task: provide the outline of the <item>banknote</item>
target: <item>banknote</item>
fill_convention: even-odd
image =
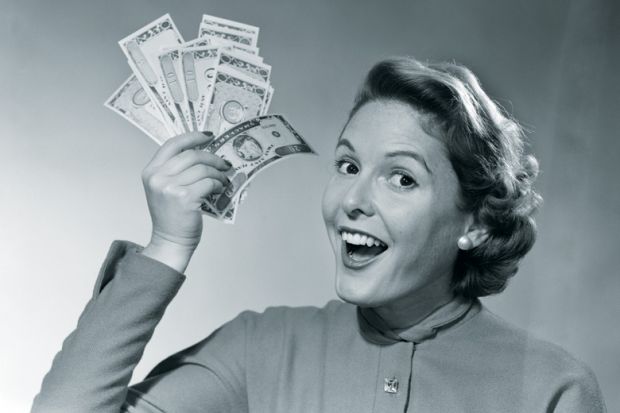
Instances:
[[[236,212],[240,203],[242,196],[245,195],[245,190],[237,197],[233,200],[232,205],[224,214],[218,214],[216,210],[210,205],[206,201],[202,203],[200,208],[203,213],[219,220],[225,223],[230,224],[234,224],[237,216]]]
[[[171,137],[186,132],[198,130],[210,132],[218,136],[204,148],[230,161],[234,167],[227,173],[230,183],[221,194],[211,195],[201,206],[202,212],[227,223],[234,223],[241,203],[246,195],[250,182],[261,170],[290,155],[314,152],[303,139],[281,115],[267,115],[274,93],[271,78],[272,69],[259,54],[257,43],[259,31],[258,27],[206,14],[202,16],[198,38],[185,42],[168,13],[118,42],[135,74],[125,81],[104,104],[139,128],[158,144],[162,144]]]
[[[207,111],[212,94],[216,70],[219,59],[220,48],[216,46],[204,46],[200,47],[184,48],[181,53],[182,55],[182,70],[185,86],[187,93],[188,105],[194,124],[202,126],[205,122]]]
[[[258,61],[262,62],[263,58],[259,54],[259,48],[245,45],[235,42],[212,36],[204,36],[184,43],[182,46],[185,48],[211,46],[229,47],[239,51],[241,51],[254,56]]]
[[[229,161],[232,165],[233,175],[229,177],[230,183],[221,194],[213,195],[207,198],[205,202],[211,213],[215,213],[219,217],[224,216],[231,207],[235,205],[234,201],[238,195],[256,175],[260,171],[280,160],[291,155],[306,153],[315,154],[309,145],[281,115],[267,115],[251,119],[240,124],[227,131],[209,143],[205,149]]]
[[[198,37],[202,38],[203,37],[210,36],[238,43],[247,46],[256,47],[257,43],[258,35],[245,32],[233,29],[225,28],[208,23],[201,22],[199,29],[199,33]]]
[[[178,47],[173,49],[167,49],[163,52],[159,54],[159,58],[162,72],[177,112],[182,115],[182,120],[185,130],[189,130],[194,131],[198,130],[195,117],[191,112],[191,100],[189,102],[186,87],[187,83],[184,79],[184,71],[182,59],[182,48]]]
[[[201,23],[205,26],[215,26],[247,33],[258,37],[259,31],[259,27],[246,24],[210,15],[204,14],[202,18]]]
[[[212,95],[204,125],[200,130],[210,132],[217,136],[226,130],[246,120],[260,115],[262,111],[263,101],[270,85],[250,77],[243,73],[228,67],[218,67],[215,77]]]
[[[253,57],[241,52],[233,50],[227,50],[225,49],[220,52],[218,67],[229,67],[244,73],[249,76],[265,83],[270,83],[271,65],[256,61]]]
[[[275,89],[270,85],[265,96],[265,98],[263,102],[263,107],[261,113],[261,115],[266,115],[271,104],[271,102]]]
[[[167,140],[170,134],[165,125],[158,115],[158,110],[153,104],[135,76],[136,75],[132,75],[116,90],[104,104],[105,106],[119,114],[141,130],[157,143],[161,145]]]
[[[166,14],[119,41],[119,45],[128,58],[128,62],[134,73],[153,103],[157,106],[166,122],[171,124],[173,130],[176,134],[188,131],[187,125],[183,124],[184,119],[183,114],[178,111],[161,68],[159,60],[159,53],[166,48],[174,48],[184,42],[180,34],[170,16]]]

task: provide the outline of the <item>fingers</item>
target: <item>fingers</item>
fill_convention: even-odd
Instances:
[[[190,209],[194,210],[196,205],[201,204],[204,199],[208,198],[210,194],[221,193],[225,187],[221,180],[210,177],[201,179],[188,185],[181,185],[157,175],[146,183],[145,187],[147,194],[147,199],[155,200],[155,207],[161,209],[165,209],[175,210],[174,216],[177,216],[179,211]]]
[[[195,165],[202,164],[215,168],[221,171],[225,171],[230,169],[230,164],[220,157],[210,152],[201,150],[188,149],[174,156],[161,166],[161,172],[171,176],[178,174],[187,169]]]
[[[226,174],[210,166],[203,164],[196,164],[186,169],[173,178],[174,184],[180,186],[187,186],[206,178],[211,178],[217,180],[226,186],[229,182]]]
[[[163,164],[174,156],[179,154],[185,150],[194,148],[198,146],[203,146],[210,142],[213,138],[213,134],[205,134],[201,132],[192,132],[180,135],[179,135],[166,141],[157,151],[147,167],[156,167]]]
[[[187,198],[190,202],[192,209],[199,208],[202,203],[209,195],[223,192],[224,186],[221,181],[211,178],[205,178],[190,185],[182,188],[186,190]]]

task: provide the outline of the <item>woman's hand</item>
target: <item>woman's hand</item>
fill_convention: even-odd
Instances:
[[[202,217],[200,206],[203,200],[211,194],[221,192],[228,180],[224,172],[230,169],[230,164],[218,156],[206,151],[195,149],[213,139],[212,135],[208,136],[200,132],[191,132],[170,139],[161,146],[142,173],[142,178],[152,222],[152,239],[142,253],[183,272],[200,240],[202,232]]]

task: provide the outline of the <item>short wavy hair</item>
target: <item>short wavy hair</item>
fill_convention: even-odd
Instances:
[[[440,138],[445,143],[450,161],[459,181],[461,193],[458,208],[473,214],[475,222],[488,230],[489,237],[479,246],[465,251],[459,250],[454,269],[451,286],[454,294],[470,297],[488,296],[503,291],[508,281],[517,271],[520,260],[532,247],[536,238],[536,226],[533,215],[543,200],[532,187],[539,170],[536,158],[524,152],[525,136],[522,127],[484,92],[474,74],[464,66],[449,62],[423,63],[411,57],[397,57],[378,62],[369,72],[355,100],[349,119],[365,104],[371,101],[401,101],[426,116],[425,128],[430,135]]]

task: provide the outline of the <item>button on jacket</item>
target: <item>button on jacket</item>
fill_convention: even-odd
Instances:
[[[68,336],[43,382],[41,391],[34,401],[33,412],[253,412],[528,412],[604,412],[605,408],[597,381],[589,368],[555,345],[536,339],[492,314],[478,301],[457,297],[405,331],[392,331],[374,311],[334,300],[321,307],[271,307],[261,313],[246,311],[222,326],[205,339],[165,359],[141,382],[127,389],[132,372],[166,307],[180,287],[185,277],[171,268],[140,254],[141,246],[125,241],[114,241],[100,272],[93,295],[80,318],[76,329]]]

